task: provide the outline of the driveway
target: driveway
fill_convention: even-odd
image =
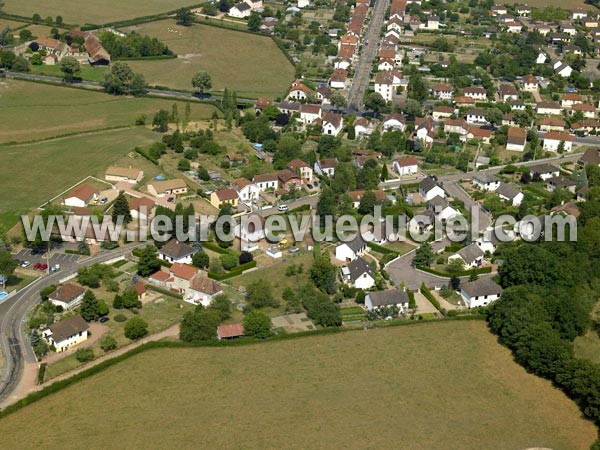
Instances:
[[[422,314],[428,314],[426,313],[438,314],[439,312],[433,305],[430,301],[426,299],[424,295],[419,292],[415,292],[414,298],[415,296],[416,311],[415,315]]]
[[[448,279],[431,274],[416,270],[411,264],[415,251],[413,250],[394,261],[386,266],[386,270],[396,286],[400,286],[403,281],[406,289],[415,290],[419,288],[423,282],[427,287],[432,288],[440,287],[448,283]]]

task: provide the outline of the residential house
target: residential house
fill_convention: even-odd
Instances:
[[[543,181],[546,181],[551,178],[559,176],[560,172],[559,168],[549,164],[544,163],[528,167],[534,180],[538,178]]]
[[[585,118],[590,119],[594,119],[596,116],[596,110],[594,106],[588,103],[579,103],[581,104],[576,104],[572,106],[571,110],[571,114],[574,114],[578,112],[581,112]]]
[[[378,62],[378,71],[389,71],[394,69],[395,65],[395,61],[391,58],[380,58]]]
[[[245,2],[240,2],[231,7],[228,13],[231,16],[237,18],[244,18],[249,17],[252,11],[252,7],[247,3]]]
[[[419,171],[418,165],[418,161],[416,157],[409,156],[395,159],[393,163],[393,168],[396,173],[401,176],[416,175]]]
[[[347,242],[343,242],[336,246],[335,251],[335,258],[340,261],[352,261],[356,260],[359,256],[363,256],[368,250],[367,242],[358,234],[355,239],[351,241]]]
[[[365,308],[370,311],[384,307],[389,307],[394,306],[398,307],[401,312],[404,312],[408,310],[410,301],[407,292],[404,290],[393,289],[391,290],[369,292],[365,297]]]
[[[144,221],[149,219],[154,210],[155,206],[155,201],[147,197],[143,196],[141,197],[132,199],[129,204],[130,213],[133,219],[140,220]]]
[[[559,175],[560,176],[553,177],[547,180],[546,189],[551,192],[557,189],[564,189],[574,194],[575,194],[577,186],[575,182],[564,177]]]
[[[300,100],[307,100],[309,95],[311,94],[311,89],[305,85],[301,80],[295,80],[291,85],[291,87],[287,97],[287,99]]]
[[[544,135],[543,140],[543,149],[548,151],[561,152],[568,152],[572,150],[573,138],[571,134],[563,132],[549,132]]]
[[[442,100],[451,100],[454,96],[454,88],[447,84],[437,84],[432,87],[432,93],[434,98]]]
[[[338,162],[337,158],[330,158],[326,159],[316,160],[314,167],[314,171],[319,175],[325,175],[329,177],[329,178],[333,178],[335,174],[335,169]]]
[[[450,205],[447,199],[439,196],[437,196],[428,201],[428,208],[435,214],[435,219],[444,222],[451,218],[462,214]]]
[[[541,102],[537,102],[536,107],[536,113],[542,115],[562,115],[562,108],[557,102],[551,101],[543,101]]]
[[[348,192],[348,195],[352,198],[353,204],[353,208],[356,209],[359,207],[362,198],[366,192],[374,192],[377,203],[381,203],[387,200],[387,194],[382,190],[364,191],[366,190],[357,190]]]
[[[435,120],[439,120],[445,118],[449,118],[457,112],[454,108],[447,106],[435,106],[432,111],[432,116]]]
[[[321,101],[321,105],[330,104],[330,100],[332,95],[332,91],[326,84],[322,84],[317,87],[316,94],[316,96],[317,100]]]
[[[168,197],[173,196],[184,194],[188,192],[188,187],[184,180],[180,179],[172,179],[174,180],[154,181],[146,186],[149,193],[155,197],[160,198]]]
[[[346,266],[342,268],[342,278],[344,282],[351,285],[355,288],[365,290],[372,288],[375,284],[375,277],[371,266],[362,258],[358,257]]]
[[[584,166],[588,164],[600,166],[600,149],[596,148],[592,148],[585,151],[583,155],[579,158],[578,163],[580,166]]]
[[[313,179],[313,168],[306,162],[299,159],[294,159],[288,163],[287,168],[295,173],[300,176],[300,177],[304,183],[311,183]]]
[[[316,104],[302,104],[300,107],[300,118],[302,122],[306,125],[310,125],[316,120],[321,118],[321,106]]]
[[[383,122],[382,127],[384,132],[389,131],[405,131],[406,125],[405,117],[401,114],[393,113],[386,116]]]
[[[65,206],[82,208],[95,201],[98,199],[98,190],[90,185],[85,184],[81,184],[75,188],[65,195],[63,199],[62,204]]]
[[[561,106],[564,107],[568,108],[572,107],[577,104],[581,104],[584,101],[582,96],[576,93],[568,93],[564,94],[561,100]]]
[[[521,23],[513,21],[509,21],[511,22],[505,22],[504,25],[506,27],[506,31],[509,33],[521,33],[523,28]]]
[[[56,306],[59,306],[66,310],[72,309],[80,304],[86,290],[82,287],[70,283],[66,283],[57,287],[55,291],[48,295],[48,300]]]
[[[476,101],[486,101],[487,99],[487,92],[483,87],[473,86],[475,87],[470,87],[463,89],[463,96],[469,97]]]
[[[483,261],[484,253],[482,249],[475,243],[474,243],[460,249],[457,253],[448,257],[448,262],[456,260],[461,260],[464,264],[466,269],[477,267],[481,265]]]
[[[468,131],[471,127],[467,125],[466,121],[461,118],[457,119],[444,119],[443,121],[444,127],[444,131],[449,134],[451,133],[455,133],[465,137],[468,133]]]
[[[580,122],[575,122],[571,124],[571,130],[576,133],[577,131],[585,133],[596,132],[596,133],[600,132],[600,121],[591,119],[587,119]]]
[[[230,184],[236,192],[240,201],[244,203],[250,203],[255,202],[259,199],[260,193],[260,189],[256,184],[251,181],[247,179],[242,177],[235,180]]]
[[[375,80],[375,84],[374,88],[376,93],[380,94],[383,99],[387,102],[392,101],[392,97],[394,92],[394,77],[391,71],[381,71],[376,74]]]
[[[271,189],[273,190],[277,190],[279,186],[279,179],[277,173],[271,173],[267,174],[258,174],[254,176],[253,181],[258,187],[262,191]]]
[[[524,198],[524,194],[513,184],[505,183],[501,183],[499,187],[496,189],[496,193],[500,198],[500,199],[509,203],[513,206],[519,206]]]
[[[333,89],[344,89],[347,87],[348,75],[348,71],[342,68],[336,68],[333,72],[330,78],[330,87]]]
[[[495,191],[497,190],[501,183],[499,178],[486,172],[481,172],[473,175],[472,183],[474,187],[475,187],[488,192]]]
[[[80,344],[88,339],[89,324],[83,319],[81,315],[76,315],[62,320],[49,326],[49,327],[42,331],[42,336],[50,346],[55,348],[57,353],[61,353],[76,345]]]
[[[353,125],[355,130],[355,134],[356,138],[360,138],[371,135],[374,129],[373,125],[367,118],[359,117],[354,121]]]
[[[467,107],[472,106],[475,104],[475,100],[473,98],[466,96],[459,96],[454,99],[455,106],[460,107]]]
[[[413,134],[414,140],[420,141],[426,145],[433,143],[435,136],[434,130],[435,126],[432,117],[429,116],[424,118],[415,118],[415,128]]]
[[[288,192],[293,189],[301,189],[302,185],[302,179],[295,172],[288,169],[284,169],[278,172],[279,189],[287,193]]]
[[[511,127],[508,129],[507,142],[506,149],[510,151],[516,151],[523,152],[525,149],[527,137],[527,131],[519,127]]]
[[[324,113],[322,120],[322,130],[323,134],[336,136],[342,131],[343,125],[343,118],[342,114],[330,113]]]
[[[538,91],[539,87],[539,82],[537,78],[531,74],[530,74],[523,76],[522,82],[523,86],[523,90],[529,92],[533,92]]]
[[[136,184],[142,179],[144,172],[138,169],[130,167],[128,168],[112,166],[106,170],[105,175],[105,180],[109,181],[120,182],[126,182],[132,184]]]
[[[423,212],[414,216],[409,222],[408,227],[410,233],[417,234],[419,235],[425,232],[430,230],[434,227],[435,223],[435,214],[432,210],[428,209]]]
[[[486,111],[481,108],[472,108],[467,112],[466,119],[467,123],[472,124],[487,124],[488,122],[486,118]]]
[[[474,281],[468,282],[461,285],[461,296],[468,308],[472,308],[486,306],[499,299],[502,293],[502,288],[489,277],[483,277]]]
[[[492,130],[484,128],[480,128],[475,126],[470,126],[472,127],[468,127],[468,131],[466,137],[469,140],[477,140],[482,142],[486,144],[490,144],[492,134]]]
[[[199,272],[191,279],[189,288],[185,290],[184,300],[195,305],[201,304],[205,307],[209,307],[215,297],[223,293],[223,289],[221,284],[209,278],[203,272]]]
[[[38,45],[40,49],[44,50],[46,53],[50,53],[54,55],[58,58],[59,62],[63,57],[71,55],[72,53],[71,47],[67,44],[56,39],[51,38],[47,37],[38,37],[35,41]]]
[[[169,269],[169,279],[167,280],[166,287],[180,294],[183,294],[189,286],[191,280],[198,272],[198,270],[186,264],[175,262]],[[150,279],[151,283],[154,280]]]
[[[239,199],[238,192],[232,188],[223,187],[212,192],[210,198],[210,202],[214,207],[219,208],[226,204],[232,205],[233,210],[237,208],[239,204]]]
[[[430,176],[422,180],[419,184],[419,193],[425,201],[429,201],[435,197],[438,196],[445,198],[446,194],[444,190],[438,185],[436,179]]]
[[[560,132],[564,131],[566,126],[566,122],[560,118],[554,117],[546,117],[540,120],[540,125],[539,129],[543,132],[549,132],[551,131]]]
[[[505,102],[509,100],[518,100],[518,93],[514,86],[510,84],[504,84],[499,86],[498,92],[500,96],[501,100]]]
[[[159,249],[158,252],[159,258],[171,263],[192,264],[192,256],[198,251],[187,244],[178,241],[174,239],[172,239]]]

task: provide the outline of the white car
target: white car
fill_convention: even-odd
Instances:
[[[281,212],[284,212],[289,210],[289,209],[288,205],[282,204],[278,206],[278,210]]]
[[[24,261],[21,263],[21,267],[24,268],[25,268],[31,265],[32,264],[28,261]]]

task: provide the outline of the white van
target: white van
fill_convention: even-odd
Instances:
[[[278,210],[281,212],[289,211],[287,210],[289,209],[288,205],[282,204],[278,206]]]

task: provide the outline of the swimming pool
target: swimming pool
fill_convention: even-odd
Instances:
[[[4,291],[1,291],[0,294],[0,300],[1,300],[7,297],[8,296],[8,292]]]

